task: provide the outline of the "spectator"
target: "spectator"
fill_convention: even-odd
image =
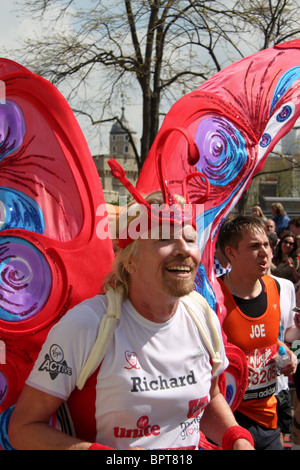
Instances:
[[[275,223],[273,219],[266,219],[265,223],[266,229],[269,232],[276,232],[276,227]]]
[[[298,235],[296,235],[297,250],[296,250],[298,258],[300,255],[300,234]]]
[[[273,217],[272,217],[275,223],[276,227],[276,232],[279,238],[280,238],[280,233],[281,233],[283,229],[289,228],[290,219],[287,215],[282,204],[278,202],[271,204],[271,212]]]
[[[287,228],[282,228],[279,233],[278,236],[279,239],[282,239],[283,238],[290,233],[290,231],[289,227],[285,227]]]
[[[272,270],[272,275],[288,279],[295,284],[300,280],[300,263],[297,254],[297,245],[296,240],[294,235],[290,232],[291,233],[285,235],[279,242],[275,251],[275,253],[272,261],[276,268]]]
[[[297,370],[293,378],[295,387],[294,404],[294,410],[292,426],[292,450],[300,450],[300,355],[299,348],[297,344],[295,344],[296,348],[295,355],[296,353],[299,361],[298,365]],[[300,308],[300,281],[295,285],[296,295],[296,303],[298,308]],[[300,322],[298,318],[298,325],[300,328]]]
[[[273,255],[276,248],[278,243],[278,237],[276,233],[277,232],[272,232],[267,231],[267,235],[269,240],[270,246],[273,253]]]
[[[300,235],[300,217],[294,217],[294,218],[290,220],[290,230],[295,236]]]
[[[251,216],[254,217],[258,218],[265,222],[267,220],[260,206],[258,205],[256,205],[252,207],[252,209]]]
[[[290,281],[286,279],[273,276],[276,280],[280,288],[280,318],[279,339],[284,343],[293,343],[293,341],[300,339],[300,326],[298,323],[299,314],[295,314],[293,310],[296,306],[296,298],[294,284]],[[283,446],[285,435],[291,435],[292,429],[292,408],[289,384],[289,378],[281,374],[277,374],[276,390],[275,394],[277,401],[278,426],[281,432],[281,440]],[[271,275],[272,262],[273,254],[271,248],[269,250],[269,266],[267,274]],[[297,359],[295,355],[295,362]]]

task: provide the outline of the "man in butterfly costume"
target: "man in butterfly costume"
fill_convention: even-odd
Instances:
[[[140,192],[147,193],[159,187],[159,179],[154,169],[158,163],[164,181],[168,180],[168,187],[172,189],[172,193],[182,193],[182,187],[196,209],[196,217],[202,261],[196,282],[196,291],[201,289],[222,320],[222,300],[217,304],[214,292],[213,264],[211,255],[218,230],[224,218],[250,183],[252,175],[261,168],[267,155],[282,136],[290,130],[299,114],[299,41],[294,41],[260,53],[237,63],[221,72],[207,82],[195,92],[180,100],[170,111],[149,154],[137,186]],[[53,197],[53,192],[38,180],[39,185],[47,195],[54,198],[63,214],[62,220],[66,219],[59,196]],[[58,138],[59,143],[63,148],[63,152],[73,155],[74,149],[70,149],[70,141],[66,144],[62,138]],[[66,260],[74,257],[74,251],[68,252],[70,245],[68,237],[63,234],[63,241],[66,245]],[[65,271],[66,262],[62,262],[56,270],[53,268],[51,272],[61,273]],[[10,169],[15,156],[13,147],[7,146],[10,156]],[[28,185],[28,173],[23,171],[21,176],[23,185]],[[42,309],[47,319],[43,325],[44,329],[52,322],[48,320],[49,310]],[[72,303],[65,300],[64,307],[59,310],[60,317]],[[1,230],[8,229],[10,235],[14,235],[15,226],[3,226]],[[17,155],[26,161],[26,151],[29,144]],[[17,174],[7,169],[7,173],[14,182]],[[242,84],[242,89],[239,94],[236,89],[236,83]],[[33,215],[34,222],[38,225],[41,218]],[[38,237],[34,239],[38,247],[43,247]],[[190,153],[186,149],[186,141],[191,142]],[[41,158],[40,153],[31,151],[36,159]],[[32,357],[27,360],[28,370],[32,365]],[[54,216],[53,225],[57,224],[60,218]],[[35,214],[36,207],[32,203],[31,213]],[[165,140],[170,134],[172,135],[166,147]],[[74,227],[76,223],[72,220],[66,223]],[[80,172],[74,168],[75,180]],[[3,388],[3,395],[7,394],[8,386]],[[5,314],[4,321],[6,327],[8,322]],[[59,178],[66,175],[57,172]],[[212,158],[206,153],[212,151]],[[34,102],[34,92],[30,96]],[[211,187],[208,195],[208,183]],[[59,352],[51,351],[54,355]],[[22,132],[22,125],[18,128]],[[239,73],[241,80],[237,79]],[[22,389],[22,377],[20,381]]]

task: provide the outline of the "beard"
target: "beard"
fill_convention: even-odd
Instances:
[[[194,290],[194,281],[190,280],[188,281],[183,281],[168,283],[164,284],[163,288],[164,292],[179,298],[189,294],[190,293]]]
[[[164,292],[174,297],[180,298],[191,293],[194,289],[194,283],[197,270],[194,266],[188,278],[182,278],[178,277],[176,278],[170,279],[167,274],[163,276],[162,283],[162,288]]]

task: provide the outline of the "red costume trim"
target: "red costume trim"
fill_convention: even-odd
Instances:
[[[88,449],[89,450],[116,450],[112,448],[107,446],[102,445],[97,443],[93,443]]]

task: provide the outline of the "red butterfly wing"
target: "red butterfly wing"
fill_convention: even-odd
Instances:
[[[110,269],[114,255],[111,241],[108,237],[100,239],[96,234],[97,222],[103,223],[105,210],[96,211],[100,206],[105,207],[100,179],[84,136],[67,102],[53,85],[18,64],[5,59],[0,59],[0,78],[2,82],[0,101],[0,333],[0,344],[4,352],[0,357],[0,412],[15,403],[49,328],[71,307],[84,299],[100,292],[102,282]]]

